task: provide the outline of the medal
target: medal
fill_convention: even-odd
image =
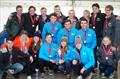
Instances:
[[[95,29],[95,26],[93,26],[93,29]]]
[[[104,58],[107,60],[108,60],[108,57]]]
[[[53,32],[52,34],[52,38],[54,36]]]
[[[61,61],[59,59],[59,64],[61,64]]]
[[[86,43],[86,40],[84,40],[84,43]]]
[[[35,25],[32,25],[33,28]]]
[[[49,55],[49,59],[50,58],[53,56]]]

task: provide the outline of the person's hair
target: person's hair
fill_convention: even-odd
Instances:
[[[44,7],[43,7],[39,10],[44,10],[42,9],[48,10]]]
[[[88,20],[86,18],[82,17],[79,19],[81,24],[81,21],[84,21],[88,22]]]
[[[22,8],[22,6],[21,5],[17,5],[16,7],[16,11],[18,8]]]
[[[100,7],[98,3],[94,3],[92,6],[93,7],[91,8],[96,7],[99,9]]]
[[[65,45],[64,49],[60,43],[60,49],[62,53],[67,53],[68,47],[68,43],[66,43],[66,47]]]
[[[61,7],[59,5],[55,5],[54,8]]]
[[[71,22],[71,21],[67,19],[67,20],[64,21],[64,24],[68,22],[72,23]]]
[[[36,12],[36,8],[34,6],[30,6],[28,10],[30,10],[32,7]]]
[[[51,37],[51,33],[46,33],[45,37],[49,36],[50,35]]]
[[[27,35],[28,35],[28,32],[24,30],[23,29],[20,33],[20,36],[24,34]]]
[[[14,41],[14,38],[10,36],[10,38],[9,36],[6,40],[6,42],[10,41]]]
[[[53,13],[49,15],[51,16],[49,17],[53,16],[57,18],[57,15],[54,13]]]
[[[113,11],[114,9],[112,5],[108,5],[104,8],[108,8]]]
[[[87,17],[90,17],[90,12],[91,11],[87,10],[82,11],[88,13],[89,16]]]

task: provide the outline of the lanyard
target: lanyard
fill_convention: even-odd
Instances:
[[[33,18],[30,14],[30,18],[32,22],[32,25],[34,25],[36,18],[35,17]]]
[[[93,14],[92,19],[92,23],[95,28],[95,19]]]
[[[108,17],[106,17],[106,32],[108,32]]]
[[[104,45],[102,45],[103,50],[106,56],[108,57],[109,54],[111,50],[112,46],[111,44],[108,50],[108,52],[105,48]]]
[[[87,31],[85,32],[87,33],[83,32],[83,30],[80,31],[82,31],[82,35],[84,39],[85,42],[88,36]]]
[[[70,37],[71,29],[70,30],[64,29],[64,32],[68,38]],[[67,32],[68,32],[68,33],[67,34]]]
[[[46,47],[49,54],[53,53],[52,52],[53,47],[50,47],[49,49],[48,44],[46,44]],[[51,43],[51,45],[52,45],[52,44]]]
[[[54,24],[54,26],[52,26],[53,24],[51,22],[50,27],[50,29],[53,34],[56,26],[55,25],[57,24]]]
[[[19,17],[18,18],[18,24],[20,24],[21,20],[21,16]]]

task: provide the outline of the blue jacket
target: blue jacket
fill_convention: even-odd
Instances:
[[[74,39],[77,33],[77,30],[74,28],[69,29],[69,30],[64,28],[60,30],[57,36],[57,40],[58,44],[60,44],[61,38],[64,36],[68,36],[68,45],[72,47],[74,47]]]
[[[76,48],[73,49],[73,53],[72,57],[73,55],[73,60],[77,60],[78,61],[79,60],[84,66],[84,67],[86,70],[90,68],[90,67],[94,67],[95,62],[94,55],[93,51],[91,49],[84,46],[82,46],[82,48],[80,50],[80,61],[78,58],[78,54]]]
[[[47,33],[51,33],[53,35],[52,38],[53,42],[56,43],[57,43],[57,36],[59,31],[62,27],[61,23],[57,22],[54,24],[51,22],[49,22],[45,24],[43,28],[42,35],[42,39],[44,43],[45,41],[46,32]],[[54,32],[52,32],[53,29]]]
[[[77,34],[81,36],[82,42],[83,44],[89,48],[94,49],[96,47],[97,43],[96,35],[94,30],[89,28],[87,28],[86,31],[84,29],[80,29]],[[85,36],[86,36],[86,40],[85,41]],[[86,34],[86,35],[85,35],[85,34]]]
[[[58,58],[57,50],[58,46],[56,44],[52,43],[51,43],[44,42],[41,46],[39,53],[38,59],[39,58],[46,60],[46,61],[50,61],[50,59],[56,60],[57,62]],[[49,53],[49,49],[51,49],[51,53]]]
[[[6,32],[5,34],[1,33],[0,34],[0,46],[4,43],[4,39],[8,37],[9,36]]]
[[[67,52],[65,53],[63,58],[62,57],[62,53],[61,51],[60,53],[58,49],[58,56],[60,61],[62,59],[65,61],[72,61],[72,52],[73,48],[69,46]]]

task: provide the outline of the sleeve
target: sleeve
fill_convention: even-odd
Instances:
[[[74,51],[76,50],[71,50],[73,51],[72,54],[72,60],[78,60],[78,57],[76,52]]]
[[[44,48],[45,48],[44,45],[42,45],[40,50],[39,53],[39,58],[41,58],[47,61],[50,61],[50,58],[44,53],[46,52]]]
[[[94,54],[92,50],[89,50],[88,57],[89,57],[89,61],[84,67],[86,70],[90,68],[90,67],[94,67],[95,63]]]
[[[60,44],[60,40],[62,36],[61,32],[62,34],[62,28],[58,33],[57,37],[57,41],[58,45]]]
[[[93,35],[92,40],[93,42],[91,48],[94,49],[97,45],[97,41],[95,31],[93,31]]]
[[[47,32],[46,29],[47,24],[44,24],[43,30],[42,33],[42,39],[44,43],[45,41],[45,37]]]
[[[2,52],[0,50],[0,69],[4,69],[3,58]]]

